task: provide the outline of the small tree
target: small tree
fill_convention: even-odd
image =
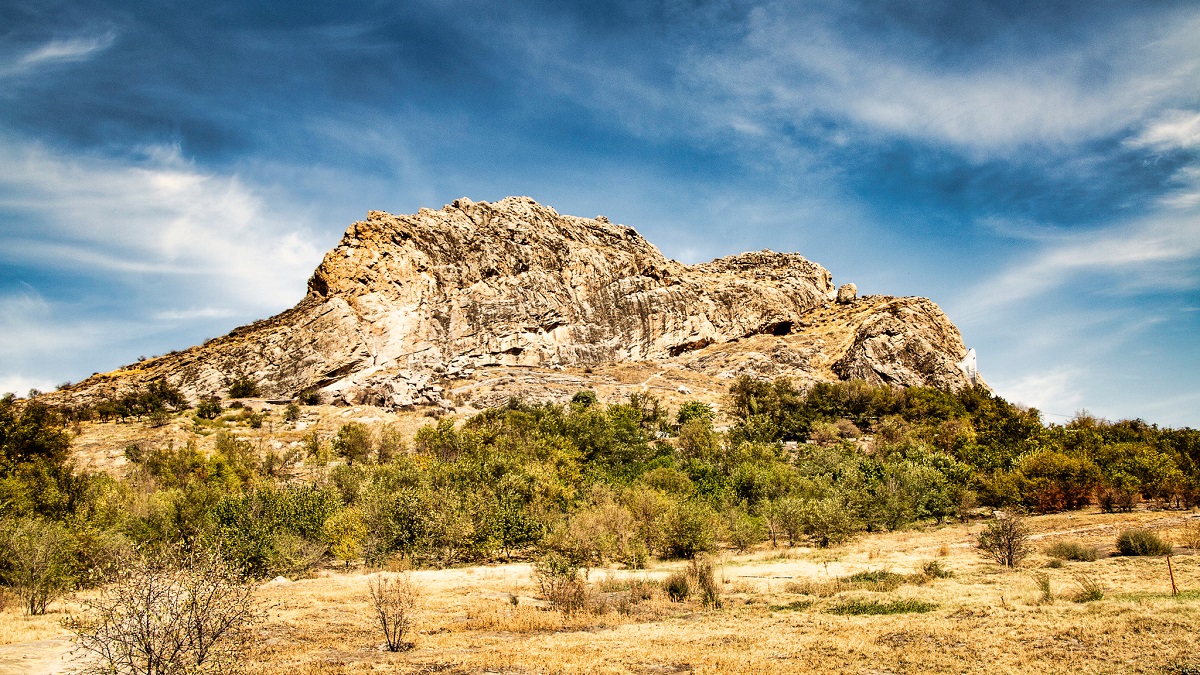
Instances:
[[[213,550],[177,558],[157,559],[138,558],[119,572],[114,582],[102,590],[96,599],[83,601],[84,615],[71,617],[65,623],[75,634],[75,644],[95,660],[89,672],[97,674],[159,675],[225,673],[235,670],[250,639],[249,629],[264,617],[253,596],[254,586],[245,580]]]
[[[368,459],[372,451],[373,445],[370,430],[366,425],[358,422],[349,422],[340,428],[332,444],[334,451],[347,459],[347,464],[353,464],[357,461],[364,461]]]
[[[368,578],[368,590],[380,626],[384,634],[388,649],[393,652],[407,651],[415,645],[403,638],[411,632],[416,604],[419,593],[418,589],[409,576],[405,575],[375,574]]]
[[[61,525],[55,522],[32,519],[24,519],[16,524],[5,536],[3,551],[10,571],[5,575],[21,599],[25,612],[30,615],[40,615],[45,613],[49,604],[69,590],[72,584],[73,542],[70,533]]]
[[[998,512],[994,521],[988,524],[977,538],[978,547],[986,556],[1007,567],[1016,567],[1031,551],[1029,540],[1029,528],[1022,516],[1015,512]]]

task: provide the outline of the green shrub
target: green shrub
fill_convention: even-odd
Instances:
[[[769,604],[768,609],[775,611],[802,611],[811,607],[816,602],[811,599],[802,599],[783,604]]]
[[[726,520],[727,536],[729,544],[739,552],[744,552],[763,540],[766,533],[760,519],[754,517],[739,509],[728,513]]]
[[[255,397],[260,395],[260,391],[257,383],[246,375],[240,375],[228,383],[228,394],[229,398],[248,398]]]
[[[1049,546],[1045,551],[1047,555],[1057,559],[1084,562],[1092,562],[1097,559],[1098,553],[1097,549],[1083,545],[1082,543],[1071,541],[1059,541]]]
[[[922,601],[914,599],[905,599],[888,602],[881,602],[877,600],[859,600],[855,599],[842,602],[828,607],[825,611],[830,614],[841,615],[886,615],[906,613],[922,613],[932,611],[939,606],[935,603]]]
[[[357,422],[349,422],[341,427],[332,443],[332,448],[337,454],[346,458],[348,465],[367,460],[372,452],[373,444],[369,428],[364,424]]]
[[[260,429],[269,415],[264,411],[263,411],[253,413],[247,417],[247,423],[250,428],[255,429]]]
[[[196,416],[201,419],[212,420],[221,414],[222,409],[219,402],[210,398],[206,398],[199,403],[196,409]]]
[[[835,497],[806,502],[799,513],[801,527],[805,535],[821,548],[846,541],[856,531],[857,526],[848,506]]]
[[[905,580],[905,576],[884,570],[859,572],[840,579],[842,583],[865,590],[880,592],[887,592],[897,589]]]
[[[72,588],[77,580],[73,573],[75,543],[67,529],[57,522],[37,519],[25,519],[4,527],[1,551],[3,558],[0,569],[6,570],[4,580],[14,588],[26,613],[30,615],[44,615],[49,604]]]
[[[307,390],[300,393],[298,397],[299,403],[306,406],[315,406],[321,404],[321,394],[316,390]]]
[[[300,408],[294,403],[290,403],[285,409],[283,416],[284,421],[289,422],[294,422],[298,420],[300,416]]]
[[[1163,540],[1151,531],[1139,528],[1122,531],[1115,542],[1120,554],[1126,556],[1150,556],[1169,555],[1173,549],[1171,544]]]

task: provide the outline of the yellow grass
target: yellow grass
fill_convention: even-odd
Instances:
[[[611,598],[606,610],[564,616],[539,602],[526,564],[415,572],[423,591],[413,651],[396,655],[385,652],[369,618],[364,573],[339,574],[263,589],[264,598],[277,604],[250,661],[251,673],[281,673],[458,672],[583,673],[1005,672],[1042,673],[1159,672],[1167,665],[1195,662],[1195,631],[1200,628],[1200,593],[1173,600],[1164,559],[1112,558],[1047,570],[1056,602],[1039,605],[1040,591],[1030,570],[1042,568],[1049,559],[1035,554],[1023,570],[1005,571],[981,559],[971,545],[979,526],[951,525],[931,530],[872,535],[835,550],[763,550],[727,557],[716,574],[725,592],[725,608],[707,612],[694,603],[671,603],[658,596],[623,614]],[[1094,513],[1033,518],[1036,536],[1045,541],[1067,536],[1109,550],[1117,530],[1134,525],[1163,529],[1181,526],[1185,515],[1165,512],[1110,515]],[[873,592],[856,586],[821,597],[796,594],[797,585],[828,585],[837,578],[872,569],[912,575],[933,558],[955,573],[952,578],[905,583],[891,591]],[[885,601],[910,598],[937,604],[930,613],[875,616],[835,616],[824,611],[833,604],[855,598]],[[622,577],[661,579],[683,564],[670,562],[646,571],[592,571],[596,588],[620,588]],[[1107,596],[1098,602],[1074,603],[1075,573],[1085,570],[1102,582]],[[1190,554],[1174,557],[1176,580],[1182,589],[1200,590],[1200,561]]]
[[[301,673],[663,673],[678,672],[745,673],[845,672],[1066,673],[1161,672],[1169,666],[1200,665],[1195,637],[1200,626],[1200,557],[1181,549],[1172,560],[1180,598],[1172,598],[1165,559],[1106,557],[1118,530],[1138,525],[1170,534],[1200,524],[1200,516],[1180,512],[1088,513],[1032,517],[1036,548],[1065,537],[1101,549],[1101,560],[1049,569],[1045,555],[1036,552],[1021,569],[1008,572],[982,559],[972,546],[979,523],[864,536],[844,546],[827,550],[796,548],[721,555],[715,575],[724,592],[724,608],[706,611],[694,602],[670,603],[660,592],[633,604],[620,600],[629,580],[660,580],[685,566],[682,562],[658,563],[648,570],[592,570],[593,609],[565,615],[550,608],[538,596],[528,563],[411,572],[421,592],[411,652],[386,653],[370,612],[366,587],[367,569],[329,570],[309,580],[261,585],[260,598],[271,607],[246,662],[248,672],[261,675]],[[27,642],[63,634],[58,624],[67,605],[59,602],[48,617],[25,618],[11,605],[0,613],[0,643]],[[889,603],[906,598],[937,605],[927,613],[839,616],[826,610],[853,600]],[[863,571],[888,571],[909,576],[899,585],[846,584],[838,580]],[[1104,599],[1083,604],[1072,601],[1080,572],[1095,578],[1105,590]],[[931,559],[954,573],[947,579],[920,578],[918,571]],[[1034,570],[1049,575],[1053,603],[1043,603]]]

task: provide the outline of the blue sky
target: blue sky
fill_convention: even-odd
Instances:
[[[599,215],[636,227],[669,256],[689,263],[756,248],[801,252],[866,293],[929,296],[946,310],[978,353],[981,372],[1005,397],[1039,407],[1053,423],[1083,407],[1110,419],[1139,417],[1164,425],[1200,425],[1200,6],[1193,2],[758,2],[690,0],[492,3],[483,1],[172,3],[0,0],[0,391],[44,388],[195,343],[295,304],[321,255],[370,208],[405,214],[467,196],[478,201],[525,194],[571,215]]]

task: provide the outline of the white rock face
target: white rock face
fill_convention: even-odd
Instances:
[[[442,399],[442,379],[468,377],[479,368],[499,365],[551,369],[609,363],[669,360],[757,335],[784,336],[800,329],[811,312],[826,307],[834,289],[829,271],[795,253],[751,252],[690,266],[668,259],[630,227],[609,223],[607,218],[588,219],[565,216],[528,198],[511,197],[494,204],[460,199],[442,209],[397,216],[375,211],[348,228],[340,244],[326,255],[308,283],[308,294],[296,307],[193,348],[82,382],[69,395],[87,397],[166,377],[191,397],[222,392],[231,373],[248,375],[271,398],[289,397],[307,389],[320,389],[324,400],[352,405],[395,407],[438,404]],[[962,342],[931,340],[929,349],[953,360],[945,377],[939,360],[928,374],[903,348],[857,339],[844,360],[846,374],[891,372],[884,381],[923,383],[963,377],[953,362],[963,357]],[[931,302],[918,319],[957,331]],[[891,325],[902,333],[940,331],[895,319]],[[852,302],[857,295],[853,283],[836,290],[837,302]]]

